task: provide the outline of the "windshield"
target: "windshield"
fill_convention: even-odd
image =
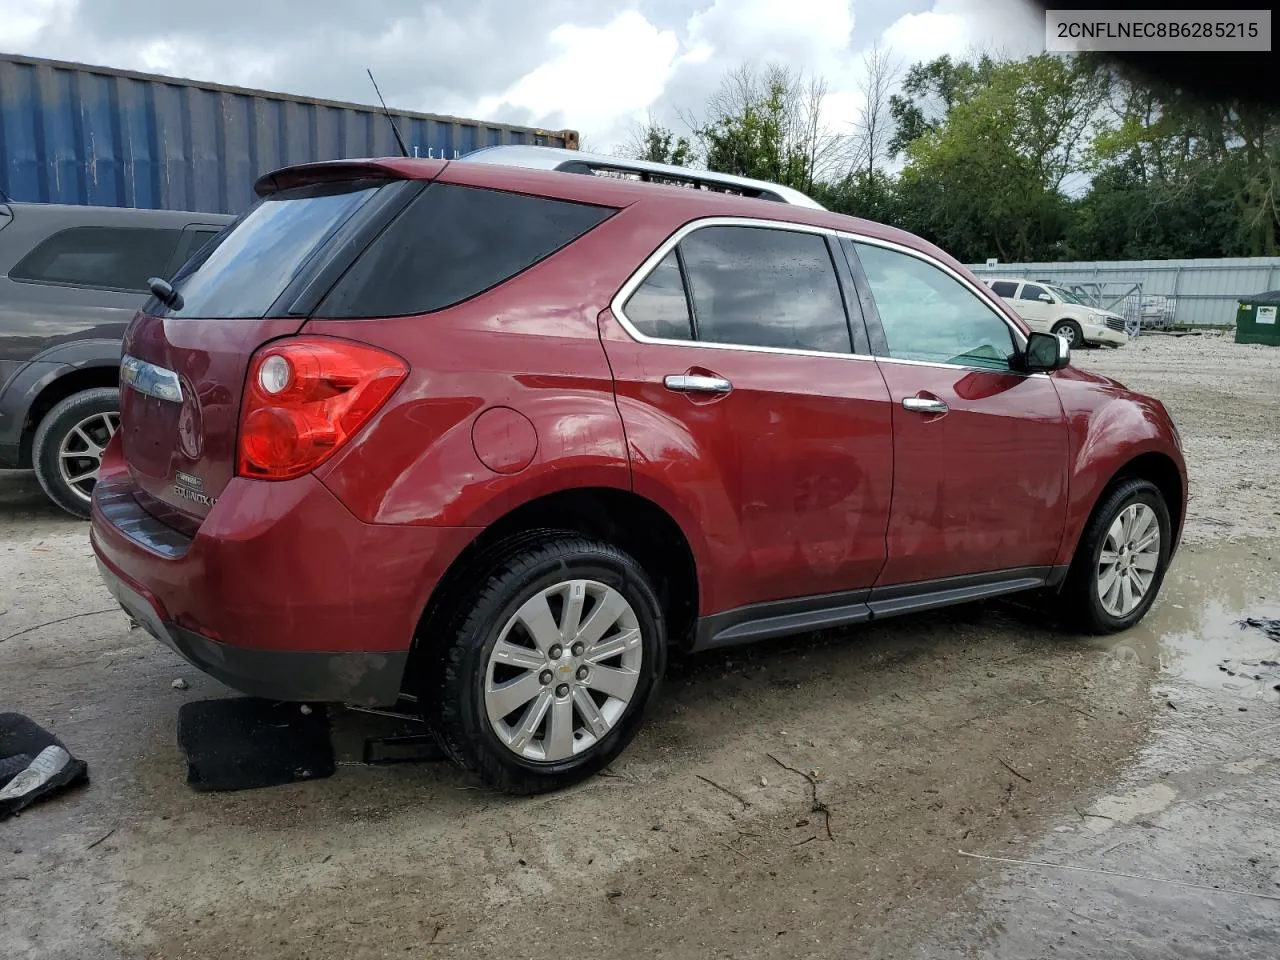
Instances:
[[[257,203],[242,219],[201,250],[176,276],[172,284],[184,299],[180,309],[165,309],[154,303],[155,312],[172,317],[235,318],[262,318],[311,258],[379,188],[364,180],[282,191]]]
[[[1050,285],[1045,285],[1047,289],[1060,299],[1069,303],[1090,306],[1084,300],[1077,295],[1061,287]]]

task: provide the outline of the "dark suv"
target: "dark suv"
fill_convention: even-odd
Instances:
[[[87,518],[100,455],[118,422],[118,378],[120,343],[125,327],[146,300],[149,277],[168,276],[233,218],[224,215],[47,204],[0,203],[0,468],[34,468],[44,490],[56,504],[75,515]]]
[[[197,254],[128,327],[121,370],[122,425],[107,448],[93,497],[92,541],[106,585],[137,623],[209,673],[254,696],[390,704],[409,694],[450,755],[508,791],[539,791],[567,783],[609,763],[632,737],[672,649],[702,650],[1030,590],[1052,592],[1085,630],[1111,632],[1136,624],[1155,600],[1186,514],[1186,472],[1177,431],[1161,403],[1070,365],[1064,339],[1028,328],[1008,306],[942,250],[897,229],[798,205],[649,183],[479,163],[397,159],[294,166],[258,181],[259,202],[232,230]]]

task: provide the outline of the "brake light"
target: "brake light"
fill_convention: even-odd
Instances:
[[[401,358],[372,347],[333,338],[305,337],[278,341],[259,350],[251,360],[241,416],[237,473],[241,476],[269,480],[289,480],[311,471],[334,453],[376,413],[407,375],[407,366]]]

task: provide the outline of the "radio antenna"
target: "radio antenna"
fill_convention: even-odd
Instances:
[[[399,130],[390,112],[373,75],[371,69],[367,68],[367,72],[383,108],[386,117],[393,131],[397,143],[403,157],[409,157],[409,153]]]

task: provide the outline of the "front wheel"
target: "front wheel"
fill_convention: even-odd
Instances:
[[[1172,523],[1163,495],[1155,485],[1139,478],[1119,482],[1104,497],[1082,536],[1061,598],[1066,611],[1087,633],[1104,634],[1126,630],[1144,617],[1158,594],[1168,565],[1172,543]]]
[[[643,569],[628,555],[610,545],[572,534],[550,534],[531,543],[522,542],[480,580],[480,585],[444,624],[444,636],[425,639],[436,644],[435,655],[424,658],[420,689],[427,718],[446,752],[456,761],[507,793],[530,794],[562,788],[603,768],[621,752],[635,735],[665,665],[665,626],[658,600]]]
[[[1079,348],[1084,346],[1084,339],[1082,327],[1075,320],[1065,320],[1058,323],[1052,328],[1052,332],[1067,341],[1068,345],[1073,348]]]
[[[38,481],[48,497],[65,511],[80,518],[89,518],[92,492],[96,481],[103,452],[119,425],[119,391],[114,388],[96,388],[75,393],[56,404],[41,420],[33,440],[33,462]]]

